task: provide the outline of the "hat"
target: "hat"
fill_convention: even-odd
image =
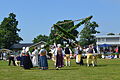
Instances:
[[[29,47],[26,47],[26,51],[25,49],[26,52],[29,51]]]
[[[44,48],[44,45],[41,45],[41,48]]]
[[[56,45],[59,47],[61,47],[61,44]]]
[[[68,47],[70,45],[68,44],[65,46]]]
[[[25,50],[25,47],[21,48],[24,50]]]

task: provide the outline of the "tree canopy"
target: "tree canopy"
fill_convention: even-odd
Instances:
[[[109,33],[106,35],[116,35],[113,33]]]
[[[101,33],[95,29],[99,26],[95,21],[92,22],[88,21],[84,24],[84,28],[81,30],[80,34],[80,38],[79,42],[81,46],[85,46],[91,44],[95,44],[96,43],[96,39],[94,35],[94,34],[99,33]]]
[[[10,13],[9,16],[10,17],[5,17],[3,21],[1,22],[0,27],[0,45],[1,43],[0,47],[3,48],[8,48],[8,50],[11,46],[12,45],[16,43],[18,43],[23,40],[20,36],[19,38],[18,32],[20,32],[20,29],[17,28],[18,22],[16,19],[16,15],[14,13]]]
[[[34,37],[34,40],[32,40],[33,43],[37,43],[41,41],[48,42],[49,41],[49,37],[45,35],[40,35],[42,34],[38,35],[35,39]]]

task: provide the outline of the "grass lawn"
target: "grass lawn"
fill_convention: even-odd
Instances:
[[[25,70],[21,67],[13,66],[7,66],[8,64],[8,62],[4,61],[0,61],[0,80],[120,80],[120,59],[98,59],[98,66],[94,67],[90,66],[91,67],[86,67],[86,65],[82,66],[78,65],[75,64],[75,60],[72,60],[71,67],[64,67],[60,70],[55,70],[55,68],[53,64],[53,61],[49,60],[48,59],[49,65],[49,70],[40,70],[36,68],[37,69]]]

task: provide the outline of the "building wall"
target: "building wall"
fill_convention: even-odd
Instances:
[[[119,45],[120,47],[120,35],[115,36],[117,35],[111,35],[113,36],[109,35],[111,36],[107,35],[103,36],[105,35],[101,36],[96,36],[97,41],[96,44],[99,45],[104,44],[117,45],[118,46]]]

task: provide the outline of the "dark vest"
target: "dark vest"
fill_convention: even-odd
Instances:
[[[88,53],[93,53],[93,48],[89,48],[88,51]]]
[[[68,47],[66,47],[65,50],[65,54],[70,54],[70,51]]]
[[[82,54],[82,50],[78,50],[78,54]]]
[[[97,50],[95,46],[94,49],[95,53],[97,53]]]

